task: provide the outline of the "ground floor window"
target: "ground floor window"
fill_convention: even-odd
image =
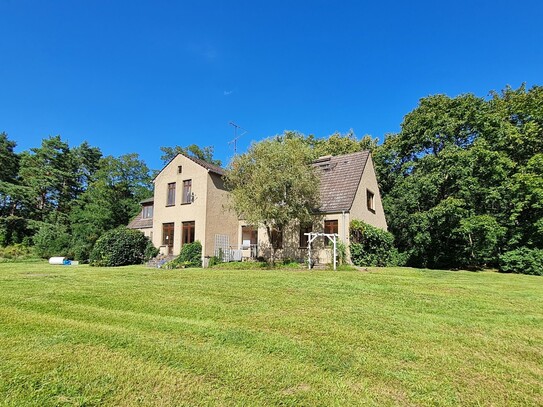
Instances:
[[[338,234],[338,220],[325,220],[324,223],[324,233],[327,234]]]
[[[193,243],[195,240],[195,222],[193,221],[189,221],[187,222],[182,222],[182,244]]]
[[[305,235],[306,233],[310,233],[314,230],[313,229],[311,224],[307,224],[305,225],[301,225],[300,227],[299,242],[299,247],[302,248],[307,248],[308,246],[309,236]]]
[[[173,246],[174,238],[174,223],[163,223],[162,234],[162,245],[163,245],[168,247],[168,254],[171,254]]]

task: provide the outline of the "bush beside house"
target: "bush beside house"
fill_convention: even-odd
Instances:
[[[395,239],[391,233],[375,227],[359,220],[353,220],[350,224],[350,254],[352,263],[357,266],[376,266],[380,267],[391,266],[399,266],[405,264],[404,256],[398,252],[393,245]]]
[[[202,246],[199,241],[195,241],[195,242],[183,245],[180,253],[178,257],[171,261],[163,265],[163,268],[172,269],[182,268],[189,267],[202,267]]]
[[[142,232],[124,227],[120,227],[104,234],[99,238],[94,246],[90,255],[90,266],[106,266],[106,267],[136,264],[140,264],[149,259],[157,251],[151,249],[152,245],[150,241]]]

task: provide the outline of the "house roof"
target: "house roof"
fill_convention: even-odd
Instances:
[[[140,204],[154,203],[154,197],[151,197],[140,201]]]
[[[344,155],[321,157],[313,162],[313,167],[317,169],[317,173],[320,179],[320,212],[325,213],[334,213],[351,210],[352,205],[363,173],[369,156],[369,151],[363,151]]]
[[[223,176],[225,174],[225,170],[219,166],[209,163],[204,160],[199,159],[182,153],[179,153],[169,161],[154,177],[153,182],[155,181],[158,176],[166,167],[180,155],[185,157],[196,163],[204,168],[210,172]]]
[[[183,155],[194,162],[205,168],[209,171],[215,173],[219,175],[223,175],[225,174],[225,170],[219,166],[212,164],[201,159],[190,156],[183,154],[181,155]]]
[[[128,228],[133,229],[139,229],[152,228],[153,226],[153,218],[142,218],[143,210],[138,213],[139,214],[134,217],[127,226]]]

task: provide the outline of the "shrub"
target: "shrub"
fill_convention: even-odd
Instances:
[[[34,253],[32,248],[22,244],[14,244],[9,246],[3,247],[5,248],[0,247],[0,259],[17,260],[22,260],[32,258],[34,257]]]
[[[32,229],[29,226],[27,220],[21,217],[13,216],[9,216],[7,217],[0,217],[0,246],[6,246],[14,244],[22,243],[28,240],[33,233]]]
[[[208,267],[213,267],[223,262],[221,257],[217,256],[214,256],[209,259]]]
[[[337,241],[336,246],[337,254],[337,258],[339,265],[343,265],[347,263],[347,248],[344,242],[342,241]]]
[[[178,258],[181,262],[185,263],[189,266],[194,267],[201,267],[202,263],[202,244],[198,241],[189,244],[185,244],[182,246],[180,254]]]
[[[350,247],[351,261],[358,266],[396,266],[405,261],[404,256],[398,253],[393,246],[394,237],[391,233],[372,226],[358,220],[352,220],[350,226],[350,232],[351,242]]]
[[[64,226],[56,224],[47,224],[43,223],[33,238],[36,253],[39,257],[46,258],[57,256],[63,256],[68,257],[70,250],[71,237],[67,232]]]
[[[155,257],[159,254],[159,249],[155,247],[154,246],[151,241],[152,240],[148,239],[148,243],[144,254],[144,260],[147,261]]]
[[[535,275],[543,275],[543,250],[539,249],[531,249],[524,247],[507,252],[500,256],[499,261],[499,267],[500,271],[505,272],[517,273]]]
[[[124,227],[119,227],[103,234],[96,242],[91,252],[89,260],[91,266],[104,266],[109,267],[136,264],[140,264],[147,260],[146,255],[150,253],[149,245],[152,245],[148,238],[142,232]]]
[[[88,263],[90,255],[93,245],[91,242],[87,242],[79,240],[80,241],[74,241],[74,238],[72,241],[71,253],[72,252],[74,258],[82,263]]]
[[[180,252],[179,256],[175,259],[163,265],[162,268],[171,269],[175,269],[189,267],[202,267],[202,262],[201,258],[202,254],[202,247],[200,241],[195,241],[195,242],[183,245]]]

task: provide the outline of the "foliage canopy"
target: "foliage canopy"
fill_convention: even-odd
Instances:
[[[418,107],[405,116],[400,133],[388,136],[383,144],[376,149],[374,155],[390,231],[395,235],[398,248],[409,255],[409,265],[448,268],[497,266],[500,253],[522,247],[543,248],[543,88],[535,86],[528,90],[523,86],[515,90],[508,87],[500,93],[493,92],[488,100],[469,94],[451,98],[445,95],[436,95],[421,99]]]
[[[246,153],[234,157],[227,171],[226,182],[231,191],[231,208],[249,224],[265,226],[269,241],[273,242],[272,235],[274,230],[281,233],[285,226],[294,220],[304,223],[312,220],[315,212],[319,205],[319,183],[318,178],[310,164],[312,160],[312,150],[301,138],[293,137],[274,137],[252,144]],[[272,244],[272,263],[274,259],[276,246]]]

